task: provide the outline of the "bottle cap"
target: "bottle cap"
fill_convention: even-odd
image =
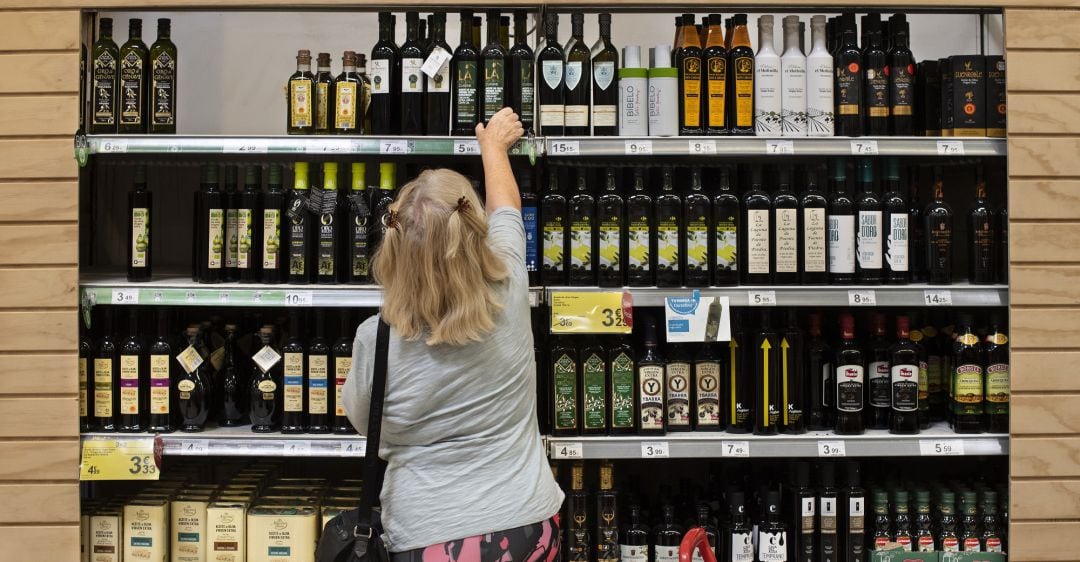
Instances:
[[[168,35],[171,30],[171,18],[158,18],[157,22],[158,26],[158,35]]]
[[[282,168],[280,164],[271,164],[269,168],[269,174],[268,185],[282,185]]]
[[[796,15],[790,15],[783,18],[783,25],[786,29],[797,28],[800,23],[800,18]]]
[[[327,190],[336,190],[337,186],[337,182],[338,164],[335,162],[325,162],[323,165],[323,187]]]
[[[361,191],[365,189],[366,185],[366,163],[362,162],[353,162],[351,166],[352,190]]]
[[[641,68],[641,48],[637,45],[626,45],[623,50],[623,68]]]
[[[106,36],[111,35],[113,28],[113,22],[112,18],[101,18],[99,21],[99,27],[101,35]]]
[[[139,165],[135,167],[134,183],[139,184],[146,184],[146,165]]]
[[[747,14],[735,14],[732,19],[733,25],[737,26],[742,25],[747,25]]]
[[[204,165],[202,168],[202,183],[210,184],[214,184],[218,183],[219,173],[218,165],[214,164],[209,165]]]
[[[392,162],[384,162],[380,164],[380,189],[393,189],[396,178],[396,164]]]
[[[309,50],[303,49],[298,51],[296,59],[298,64],[311,64],[311,55]]]
[[[236,186],[238,179],[238,171],[236,166],[228,165],[225,168],[225,182],[224,182],[226,186]]]
[[[772,15],[763,15],[758,17],[758,28],[767,28],[771,30],[774,25],[774,19]]]
[[[854,339],[854,317],[850,314],[843,314],[840,319],[842,335],[843,339]]]
[[[896,317],[896,323],[897,331],[898,335],[910,333],[910,321],[908,316],[901,315]]]
[[[816,15],[811,17],[811,27],[821,26],[825,26],[827,20],[826,16],[822,15]]]
[[[662,44],[656,46],[651,52],[653,61],[652,68],[671,68],[671,45]]]
[[[260,183],[261,167],[257,165],[248,165],[245,169],[245,184],[258,186]]]
[[[598,15],[598,22],[602,25],[611,23],[611,17],[612,17],[610,13],[602,13]]]
[[[846,180],[846,161],[841,158],[836,158],[831,161],[832,174],[831,175],[832,179],[839,181]]]
[[[860,180],[863,183],[873,183],[873,161],[869,158],[863,158],[859,160]]]
[[[690,25],[695,25],[695,14],[683,14],[681,17],[681,22],[683,26]]]
[[[331,54],[322,52],[318,53],[317,62],[320,67],[329,67],[331,63]]]
[[[342,58],[343,66],[356,66],[357,59],[355,51],[345,51]]]
[[[572,26],[582,26],[584,23],[584,13],[580,12],[575,12],[571,14],[571,20]]]

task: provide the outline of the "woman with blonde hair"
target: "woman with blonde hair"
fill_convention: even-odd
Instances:
[[[558,513],[564,497],[546,462],[536,419],[536,378],[520,196],[507,153],[524,132],[518,116],[506,107],[476,129],[484,168],[486,201],[483,205],[467,178],[447,169],[429,170],[404,186],[390,209],[386,233],[373,261],[374,278],[385,288],[381,316],[391,327],[380,455],[387,465],[381,496],[383,528],[394,562],[550,561],[559,557]],[[361,324],[355,337],[352,368],[342,394],[347,416],[360,433],[366,435],[378,320],[376,316]]]

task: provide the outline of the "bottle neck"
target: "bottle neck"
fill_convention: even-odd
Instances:
[[[976,184],[976,200],[985,200],[987,197],[986,182],[980,179]]]
[[[722,26],[714,24],[710,24],[707,31],[706,38],[706,47],[721,46],[725,45],[723,30]]]
[[[297,71],[300,72],[307,73],[305,72],[310,72],[311,67],[310,62],[306,63],[298,62],[297,65]]]
[[[572,24],[572,38],[578,41],[583,41],[583,29],[584,25],[583,22],[574,21]]]
[[[460,24],[460,34],[459,43],[464,44],[471,44],[472,32],[472,20],[471,16],[464,16],[463,14]]]
[[[605,44],[611,43],[611,22],[605,22],[599,24],[599,32],[601,41]]]
[[[393,32],[393,26],[391,21],[387,17],[386,21],[380,22],[379,30],[381,42],[392,42]]]
[[[499,18],[489,16],[487,20],[487,42],[489,46],[500,44],[499,36],[500,26]]]
[[[798,26],[793,26],[785,30],[785,40],[784,45],[785,53],[790,52],[797,52],[801,53],[802,49],[799,30]]]
[[[772,24],[759,24],[759,48],[758,53],[773,51],[774,39],[773,28]]]
[[[514,20],[514,39],[515,45],[527,45],[527,18],[518,14]]]
[[[740,47],[750,47],[750,41],[748,29],[746,25],[736,25],[732,35],[731,48]]]
[[[944,197],[943,190],[943,180],[940,178],[936,178],[934,186],[934,198],[936,202],[943,202]]]
[[[349,65],[344,63],[343,68],[343,72],[346,73],[354,73],[356,72],[356,68],[355,64]]]
[[[414,42],[418,41],[419,37],[419,20],[413,20],[408,22],[407,29],[407,42]]]
[[[811,33],[812,39],[812,50],[817,51],[827,51],[826,31],[824,23],[812,25]]]
[[[902,31],[893,34],[891,40],[891,50],[902,49],[909,49],[909,37],[908,33]]]

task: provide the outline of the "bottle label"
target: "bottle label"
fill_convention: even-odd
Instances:
[[[657,267],[659,271],[679,271],[679,235],[678,216],[667,216],[659,218],[657,230]]]
[[[929,382],[927,363],[923,361],[919,361],[918,380],[918,397],[919,403],[922,407],[927,408],[929,404]]]
[[[634,362],[626,353],[620,353],[611,363],[611,429],[633,429],[635,425],[634,408]]]
[[[754,126],[754,57],[749,56],[734,58],[735,100],[735,126],[742,129],[747,129]]]
[[[649,558],[648,553],[649,545],[619,545],[619,557],[622,562],[648,562]]]
[[[352,357],[337,357],[335,360],[335,415],[343,418],[346,414],[342,397],[343,389],[352,367]]]
[[[909,271],[909,247],[908,228],[909,216],[905,213],[894,213],[889,215],[889,233],[885,250],[886,252],[885,258],[891,271],[900,272]]]
[[[115,93],[117,74],[117,61],[109,51],[102,51],[94,61],[94,94],[93,125],[112,125],[116,124],[115,105]]]
[[[324,355],[310,355],[308,358],[308,413],[314,415],[323,414],[327,414],[328,410],[328,357]]]
[[[275,398],[274,392],[276,391],[277,387],[276,383],[271,380],[265,380],[258,383],[257,388],[261,392],[263,400],[270,402],[274,402]]]
[[[329,83],[325,82],[316,82],[316,130],[325,131],[329,129]]]
[[[285,353],[283,366],[284,370],[284,411],[289,412],[303,412],[304,406],[303,400],[304,392],[303,386],[304,382],[303,372],[304,364],[304,353]]]
[[[889,363],[885,361],[870,362],[868,367],[869,375],[869,402],[872,407],[889,408],[891,403],[890,394],[890,372]]]
[[[617,115],[616,106],[612,105],[594,105],[592,111],[592,118],[594,127],[615,127],[617,124]]]
[[[1002,542],[1000,538],[993,537],[985,538],[985,552],[991,553],[999,553],[1003,552]]]
[[[156,125],[175,125],[175,96],[176,62],[169,52],[161,52],[152,62],[152,78],[151,100],[152,122]]]
[[[690,406],[689,402],[690,382],[690,364],[683,362],[670,362],[666,368],[667,423],[672,427],[690,427]]]
[[[350,211],[351,215],[351,269],[353,280],[365,280],[369,274],[368,225],[370,217],[366,205],[361,201],[359,210],[354,209]],[[360,194],[359,198],[364,197]]]
[[[450,92],[450,69],[451,65],[443,63],[433,76],[424,75],[426,90],[429,93],[445,93]]]
[[[786,562],[787,558],[786,533],[782,532],[769,533],[761,531],[758,536],[758,560],[761,562]]]
[[[859,62],[853,61],[844,66],[838,63],[836,71],[836,84],[835,91],[837,107],[837,113],[841,116],[859,116],[861,112],[861,101],[862,91],[861,68]]]
[[[867,67],[866,70],[866,94],[867,116],[873,118],[885,118],[889,117],[889,79],[886,67],[874,68]]]
[[[185,379],[178,382],[177,386],[179,394],[178,395],[180,400],[191,400],[191,393],[196,387],[196,383],[189,379]]]
[[[954,413],[960,415],[981,415],[983,411],[983,399],[984,385],[982,367],[976,364],[962,364],[956,366],[953,381],[953,398],[955,405]]]
[[[543,253],[544,265],[545,270],[557,272],[561,272],[565,271],[565,258],[564,254],[565,246],[565,231],[561,217],[555,217],[552,219],[548,219],[544,225]]]
[[[208,226],[207,245],[208,249],[207,260],[207,267],[211,269],[219,269],[222,267],[223,257],[224,215],[224,210],[219,208],[208,210]]]
[[[132,230],[130,234],[132,247],[131,258],[131,266],[139,268],[143,267],[147,267],[147,258],[150,242],[150,218],[149,209],[138,207],[131,210],[131,226]]]
[[[564,77],[563,60],[543,60],[541,66],[542,76],[549,89],[556,90],[560,89]]]
[[[803,213],[803,250],[804,272],[824,273],[827,269],[826,228],[826,214],[824,208],[804,208]]]
[[[238,238],[237,247],[237,255],[236,266],[241,269],[248,269],[252,267],[251,253],[252,231],[252,209],[241,208],[237,210],[237,223],[236,230]]]
[[[401,58],[401,94],[418,93],[423,93],[423,84],[421,68],[424,62],[424,58]]]
[[[467,61],[455,61],[456,76],[455,95],[456,110],[455,114],[456,126],[461,127],[474,127],[478,111],[478,93],[480,80],[479,69],[477,61],[465,60]]]
[[[584,361],[582,374],[583,384],[583,425],[585,430],[596,429],[605,429],[607,416],[606,407],[605,386],[606,368],[604,360],[598,354],[592,354]]]
[[[120,414],[139,414],[139,357],[136,355],[122,355],[120,358]]]
[[[776,219],[776,273],[798,273],[798,209],[775,209]]]
[[[702,71],[701,66],[702,62],[700,57],[687,57],[682,60],[681,77],[683,96],[683,113],[681,120],[681,125],[686,128],[701,128],[701,85]]]
[[[598,237],[599,251],[599,265],[601,270],[607,272],[620,272],[621,244],[621,227],[618,213],[603,218],[599,227]]]
[[[578,404],[577,391],[577,368],[574,360],[568,355],[563,355],[554,362],[553,366],[555,430],[573,430],[578,428],[577,417]]]
[[[859,266],[864,269],[882,269],[882,233],[881,226],[883,214],[879,211],[860,211],[858,215],[859,221],[857,244],[857,253]]]
[[[805,497],[800,500],[801,509],[800,512],[801,530],[803,534],[813,534],[815,531],[816,518],[815,497]]]
[[[312,115],[314,110],[311,87],[312,83],[311,79],[304,78],[291,80],[289,85],[290,99],[290,127],[295,128],[312,127]]]
[[[737,271],[737,260],[738,234],[734,214],[728,214],[718,218],[715,225],[716,248],[715,246],[715,266],[718,271]]]
[[[658,545],[654,547],[655,551],[655,562],[679,562],[679,546],[662,546]]]
[[[95,417],[104,418],[113,416],[113,396],[112,363],[112,359],[94,359],[94,413]]]
[[[770,274],[770,229],[769,218],[770,210],[748,210],[748,255],[748,273],[753,274]]]
[[[963,552],[981,552],[981,540],[977,537],[968,537],[963,540]]]
[[[905,552],[913,552],[913,541],[911,535],[901,534],[897,534],[895,542],[901,545],[901,550]]]
[[[145,94],[144,79],[144,60],[134,52],[128,52],[121,62],[120,71],[121,100],[120,124],[127,125],[141,125],[143,121],[143,102]]]
[[[908,412],[913,412],[918,410],[920,398],[919,388],[920,384],[919,369],[914,365],[891,365],[891,382],[892,386],[891,399],[892,408],[897,411]]]
[[[837,506],[836,502],[836,498],[828,497],[820,497],[821,505],[821,530],[824,532],[830,532],[835,533],[836,529]]]
[[[278,259],[280,246],[280,211],[276,209],[265,209],[263,212],[263,227],[262,240],[263,254],[262,267],[265,269],[275,269],[279,267]]]
[[[632,220],[628,228],[628,266],[631,271],[642,272],[649,272],[651,266],[651,262],[649,234],[649,224],[647,218],[641,216],[641,219],[636,221]]]
[[[807,104],[806,87],[806,71],[805,60],[800,56],[795,60],[782,60],[782,128],[784,136],[805,136],[807,132],[806,111]]]
[[[541,127],[563,127],[565,122],[565,105],[559,105],[543,104],[539,106],[540,116],[540,123]]]
[[[707,110],[707,127],[718,129],[726,127],[727,59],[723,56],[706,58]]]
[[[844,412],[861,412],[863,407],[864,368],[860,365],[841,365],[836,368],[837,396],[836,404],[837,410]]]
[[[854,273],[855,263],[854,215],[829,215],[828,220],[828,256],[830,273]]]
[[[565,118],[565,126],[570,127],[587,127],[588,125],[589,105],[564,105]]]
[[[904,65],[894,65],[889,67],[889,101],[892,116],[913,116],[913,77],[915,70],[914,64]]]
[[[934,540],[932,536],[918,536],[917,546],[918,552],[933,552],[935,547]]]
[[[610,87],[614,80],[615,74],[615,63],[612,61],[603,61],[593,64],[593,74],[594,84],[601,90],[605,91]]]
[[[565,80],[566,90],[570,91],[575,89],[581,80],[583,70],[581,61],[570,61],[565,64]]]
[[[391,89],[391,71],[389,59],[373,59],[369,61],[367,69],[372,85],[371,92],[373,95],[384,94],[389,94]]]
[[[754,543],[751,533],[732,533],[731,538],[732,550],[731,555],[732,559],[731,562],[754,562]]]
[[[1009,365],[1005,363],[995,363],[988,366],[986,370],[986,382],[985,389],[986,411],[990,414],[1005,414],[1009,413],[1010,391],[1010,378]]]
[[[484,75],[483,86],[484,90],[483,109],[483,121],[487,121],[497,112],[505,106],[505,63],[501,58],[495,59],[484,59]]]
[[[583,270],[587,272],[592,270],[593,257],[592,254],[592,236],[591,217],[587,215],[584,215],[575,217],[571,225],[570,234],[571,256],[571,266],[573,270]]]
[[[88,359],[80,357],[78,361],[79,410],[80,412],[80,417],[88,417],[88,387],[89,383],[88,374]]]
[[[947,218],[941,218],[927,217],[928,242],[930,250],[928,268],[932,270],[951,272],[951,249],[952,237],[951,220]]]
[[[960,552],[960,540],[956,537],[944,537],[942,540],[942,552]]]
[[[664,367],[657,365],[639,365],[638,373],[640,404],[641,430],[663,430],[665,417],[663,409],[664,375]]]
[[[525,60],[520,68],[520,77],[519,81],[521,90],[520,92],[521,108],[521,119],[527,129],[533,121],[534,117],[534,111],[535,87],[533,81],[533,66],[530,61]]]
[[[336,216],[335,213],[326,213],[319,216],[318,237],[317,275],[327,277],[332,277],[336,275],[336,238],[334,220]]]
[[[848,499],[849,506],[848,515],[848,534],[857,534],[862,533],[865,529],[865,498],[861,496],[853,496]]]
[[[691,216],[687,225],[686,256],[687,271],[697,271],[707,275],[708,269],[708,225],[704,213],[696,216]]]
[[[225,255],[225,265],[228,269],[237,267],[239,259],[238,255],[239,251],[238,216],[237,209],[226,209],[225,238],[227,245]]]
[[[301,210],[290,220],[289,241],[289,257],[288,270],[290,275],[297,276],[302,276],[306,274],[307,270],[306,262],[307,254],[306,233],[307,223],[306,218],[307,210]],[[299,200],[293,200],[295,204]]]
[[[832,136],[834,131],[834,75],[833,58],[826,54],[820,57],[808,57],[807,82],[807,124],[808,134],[812,136]]]
[[[336,130],[349,130],[357,128],[357,119],[359,99],[357,93],[357,84],[353,82],[347,82],[343,81],[335,84],[335,117],[334,126]]]
[[[171,358],[167,355],[150,355],[150,414],[170,414],[170,398],[171,376],[170,362]]]
[[[758,136],[779,136],[782,132],[782,103],[780,91],[782,87],[780,70],[778,66],[779,62],[778,58],[768,58],[758,57],[755,62],[755,96],[754,101],[755,131]]]
[[[695,373],[696,411],[697,427],[718,427],[720,423],[720,386],[721,368],[719,362],[699,362],[695,364]]]
[[[527,272],[538,272],[538,209],[534,206],[522,206],[522,217],[525,229],[526,241],[525,262]]]

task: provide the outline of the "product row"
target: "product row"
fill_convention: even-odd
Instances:
[[[177,114],[178,70],[177,47],[171,40],[171,19],[158,18],[157,39],[148,50],[142,39],[142,19],[134,18],[129,20],[128,41],[118,48],[113,39],[113,19],[100,18],[98,38],[92,45],[89,75],[91,115],[88,126],[90,134],[170,134],[176,132]],[[80,90],[86,89],[86,54],[83,50]],[[86,125],[86,120],[80,119],[80,125]]]
[[[956,321],[938,315],[932,320],[900,314],[891,319],[881,312],[866,313],[857,324],[853,313],[843,313],[827,322],[821,314],[788,309],[779,323],[776,312],[733,309],[730,342],[667,345],[661,349],[654,318],[635,311],[641,339],[622,337],[554,336],[546,357],[548,420],[554,436],[622,434],[653,435],[685,431],[771,434],[799,434],[810,430],[832,430],[838,435],[859,435],[867,429],[886,429],[895,434],[917,434],[935,420],[947,420],[955,433],[1009,432],[1009,342],[999,315],[993,313],[977,324],[972,314],[961,314]]]

